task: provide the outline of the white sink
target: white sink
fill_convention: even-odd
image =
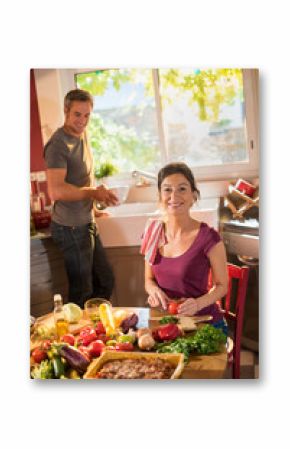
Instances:
[[[135,202],[133,203],[126,203],[113,207],[109,207],[105,210],[110,213],[110,217],[101,218],[97,220],[98,225],[102,242],[105,247],[140,246],[141,242],[141,237],[148,218],[161,217],[163,212],[159,207],[158,203],[154,202]],[[205,199],[198,202],[191,210],[191,216],[197,220],[205,222],[209,225],[217,229],[218,217],[218,199]]]
[[[159,205],[155,202],[134,202],[132,203],[125,203],[118,206],[105,208],[110,214],[114,217],[136,216],[143,215],[150,215],[154,214],[156,215],[160,214]]]

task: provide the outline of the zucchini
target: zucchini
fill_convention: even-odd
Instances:
[[[64,376],[65,372],[65,365],[61,359],[61,357],[59,356],[55,356],[52,360],[53,368],[55,376],[58,379],[62,377],[60,376]]]

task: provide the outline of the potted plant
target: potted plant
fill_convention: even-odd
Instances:
[[[118,169],[112,162],[108,161],[104,161],[106,162],[102,162],[96,165],[94,172],[94,175],[98,182],[105,182],[105,178],[109,177],[118,172]]]

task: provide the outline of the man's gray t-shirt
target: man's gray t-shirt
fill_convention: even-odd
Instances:
[[[91,153],[85,137],[75,137],[66,133],[63,128],[59,128],[52,136],[46,144],[44,148],[44,155],[46,163],[48,169],[62,168],[67,170],[65,182],[79,187],[83,187],[92,185],[91,179],[93,167],[93,161]],[[91,199],[77,201],[66,201],[56,200],[53,206],[52,220],[57,223],[66,226],[80,226],[89,223],[93,221],[93,215],[92,211],[93,203]]]

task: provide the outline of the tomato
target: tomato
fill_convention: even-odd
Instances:
[[[90,360],[91,360],[92,356],[91,355],[88,347],[80,345],[77,349]]]
[[[170,301],[168,306],[168,310],[169,314],[175,315],[178,314],[178,308],[179,304],[178,303],[174,301]]]
[[[133,351],[134,349],[134,347],[132,343],[130,342],[124,342],[122,343],[120,342],[115,345],[115,349],[120,351]]]
[[[100,340],[96,340],[92,342],[89,347],[88,346],[89,352],[91,357],[99,357],[103,350],[104,350],[105,346],[104,342]]]
[[[41,349],[43,349],[45,351],[49,350],[51,346],[51,340],[43,340],[41,344]]]
[[[97,335],[94,329],[91,329],[89,333],[82,336],[82,343],[84,346],[88,346],[91,342],[97,339]]]
[[[74,346],[75,342],[75,337],[71,334],[66,334],[61,337],[61,341],[62,341],[69,344],[69,345]]]
[[[96,334],[105,334],[106,332],[105,328],[101,321],[100,321],[96,323],[96,327],[95,328]]]
[[[33,350],[32,355],[33,358],[36,363],[40,363],[47,358],[47,352],[41,349],[41,348],[37,348]]]
[[[75,343],[77,347],[83,345],[83,340],[80,336],[79,334],[75,339]]]
[[[106,335],[107,334],[100,334],[97,336],[98,340],[101,340],[105,343],[111,339],[111,337]]]
[[[80,334],[79,334],[82,339],[85,335],[91,334],[90,333],[91,331],[95,331],[93,326],[88,325],[81,329]]]

